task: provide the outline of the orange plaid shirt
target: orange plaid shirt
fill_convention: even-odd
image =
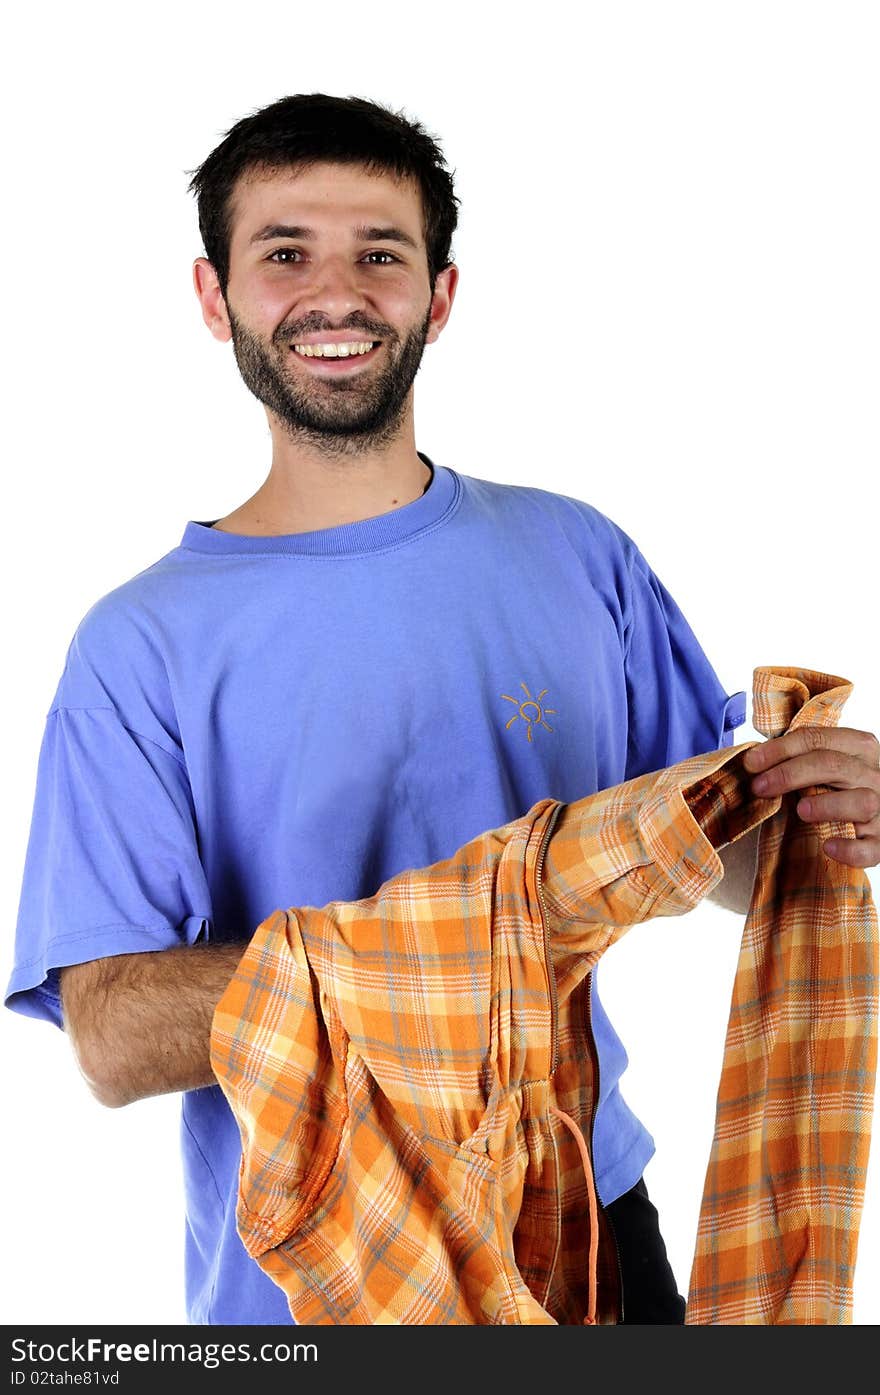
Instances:
[[[259,925],[213,1015],[211,1064],[240,1126],[243,1150],[236,1218],[247,1252],[284,1291],[297,1323],[541,1324],[619,1321],[620,1296],[614,1243],[593,1185],[589,1143],[595,1105],[596,1059],[589,1019],[588,974],[603,952],[637,921],[689,911],[724,875],[716,850],[761,824],[756,875],[735,982],[686,1315],[687,1323],[834,1323],[851,1321],[851,1289],[866,1171],[877,1047],[877,919],[866,874],[825,858],[820,843],[831,834],[854,837],[851,824],[808,826],[794,812],[799,794],[759,800],[741,763],[749,743],[698,756],[570,804],[543,799],[519,819],[475,838],[448,860],[392,877],[371,899],[276,911]],[[834,725],[852,687],[843,680],[805,670],[758,668],[754,676],[754,726],[768,737],[801,725]]]

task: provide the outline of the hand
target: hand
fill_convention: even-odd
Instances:
[[[880,864],[880,743],[872,733],[852,729],[803,726],[751,749],[742,758],[748,772],[763,772],[752,782],[753,793],[769,797],[816,785],[830,785],[830,791],[798,801],[797,812],[805,822],[844,821],[854,824],[855,839],[832,839],[824,841],[823,848],[828,856],[848,866],[871,867]]]

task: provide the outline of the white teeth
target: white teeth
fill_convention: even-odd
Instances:
[[[297,344],[293,346],[295,351],[301,355],[311,357],[347,357],[367,353],[373,346],[373,341],[339,344]]]

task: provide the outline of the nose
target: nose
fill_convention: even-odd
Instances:
[[[358,276],[358,270],[345,256],[325,256],[313,263],[313,273],[302,288],[302,295],[296,311],[301,314],[319,312],[335,323],[356,310],[362,310],[366,303],[366,297]]]

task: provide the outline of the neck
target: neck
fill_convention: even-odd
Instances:
[[[213,526],[222,531],[263,536],[313,531],[371,518],[414,501],[423,494],[432,474],[416,452],[412,411],[406,413],[399,432],[390,442],[359,452],[329,454],[305,440],[294,439],[284,433],[270,416],[274,455],[269,474],[258,490],[243,504]]]

